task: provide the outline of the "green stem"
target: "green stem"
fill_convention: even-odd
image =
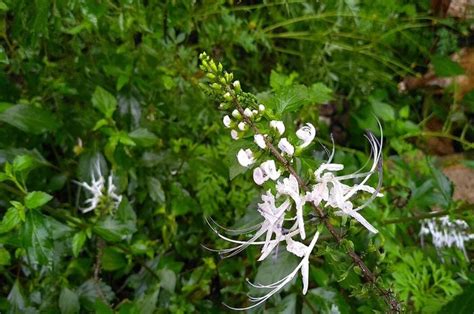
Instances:
[[[457,213],[474,210],[474,206],[470,204],[466,204],[466,205],[460,207],[454,210],[446,210],[428,213],[420,214],[413,216],[386,220],[382,222],[382,225],[386,225],[400,223],[415,222],[421,220],[430,218],[443,216],[448,215],[453,213]]]

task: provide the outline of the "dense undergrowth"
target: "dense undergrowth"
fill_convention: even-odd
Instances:
[[[243,90],[252,94],[293,132],[310,121],[318,130],[311,152],[294,158],[298,172],[327,158],[324,148],[332,149],[331,134],[336,144],[334,160],[350,174],[366,164],[371,148],[363,136],[368,129],[380,136],[377,119],[384,129],[382,197],[376,198],[362,213],[380,233],[372,234],[355,221],[328,217],[342,239],[339,243],[324,229],[310,259],[309,291],[301,294],[301,279],[293,281],[256,311],[272,313],[320,313],[387,312],[389,308],[378,288],[394,296],[404,312],[468,313],[474,301],[474,277],[470,260],[473,256],[472,243],[466,240],[463,249],[432,244],[433,232],[422,232],[424,219],[446,216],[472,224],[474,219],[469,197],[452,198],[456,187],[442,171],[448,165],[460,166],[465,177],[472,171],[474,93],[456,78],[462,74],[472,79],[473,71],[449,56],[469,49],[470,21],[451,17],[438,17],[429,1],[284,1],[280,2],[232,1],[37,0],[33,1],[0,0],[0,313],[86,313],[176,313],[229,311],[222,303],[242,308],[249,305],[247,293],[253,292],[247,281],[270,283],[287,275],[295,261],[281,245],[279,253],[259,264],[259,251],[254,247],[226,260],[202,247],[225,248],[208,225],[205,216],[226,227],[243,228],[259,220],[256,210],[261,191],[253,184],[252,173],[239,166],[236,155],[241,147],[223,126],[219,103],[202,90],[205,74],[199,67],[198,55],[204,50],[238,78]],[[376,283],[368,281],[362,269],[345,253],[353,248],[376,277]],[[429,79],[444,79],[445,89],[429,87]],[[315,226],[323,218],[312,217]]]

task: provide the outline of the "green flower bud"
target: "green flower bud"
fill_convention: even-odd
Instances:
[[[213,80],[217,77],[215,75],[211,73],[207,73],[207,75],[206,75],[209,79]]]

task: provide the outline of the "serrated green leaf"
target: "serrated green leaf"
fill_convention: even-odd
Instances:
[[[333,99],[333,91],[323,83],[315,83],[308,88],[308,100],[312,103],[320,104],[324,104],[327,103]]]
[[[98,86],[96,88],[92,97],[92,103],[94,107],[98,109],[101,113],[103,113],[106,118],[111,118],[115,110],[116,110],[117,104],[116,98],[114,96],[104,89],[102,87]]]
[[[51,267],[54,256],[53,246],[49,232],[49,228],[43,215],[37,211],[27,211],[26,220],[22,232],[22,240],[23,248],[26,250],[29,263],[33,266],[37,264],[45,266]]]
[[[274,107],[278,113],[292,112],[296,111],[306,104],[310,103],[308,96],[308,90],[306,86],[302,85],[297,85],[293,86],[284,88],[275,94],[273,101],[274,103]]]
[[[56,130],[60,125],[59,120],[51,113],[43,109],[38,108],[31,105],[14,105],[0,114],[0,120],[17,128],[27,133],[38,134]]]
[[[73,291],[66,287],[62,287],[59,298],[59,308],[61,312],[61,314],[72,314],[79,313],[80,309],[79,296]]]
[[[40,191],[35,191],[27,194],[25,198],[25,206],[30,209],[34,209],[42,206],[49,202],[53,197],[50,195],[44,192]]]

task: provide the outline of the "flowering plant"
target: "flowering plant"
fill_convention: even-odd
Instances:
[[[286,285],[301,271],[303,286],[303,295],[307,292],[309,284],[309,260],[324,225],[332,236],[339,242],[342,240],[329,220],[328,216],[340,216],[344,219],[351,218],[358,222],[370,232],[375,234],[379,231],[361,215],[360,211],[377,197],[381,197],[380,189],[382,181],[382,140],[377,138],[369,131],[366,136],[371,148],[372,165],[368,171],[362,169],[350,174],[338,175],[344,168],[343,164],[334,163],[335,148],[334,141],[331,154],[326,148],[329,157],[318,166],[306,180],[296,170],[296,158],[305,150],[311,148],[316,136],[316,129],[312,123],[306,123],[293,134],[288,131],[290,127],[276,117],[273,111],[257,101],[256,97],[242,90],[240,82],[233,79],[233,74],[223,71],[223,66],[210,58],[205,52],[200,57],[202,70],[206,72],[209,83],[206,90],[220,102],[219,108],[230,113],[223,116],[223,125],[229,129],[233,140],[252,138],[254,143],[247,148],[241,148],[235,156],[240,165],[253,171],[253,179],[256,184],[266,188],[257,207],[263,221],[244,231],[255,231],[248,240],[236,240],[223,235],[219,230],[220,226],[212,220],[208,220],[213,231],[221,238],[237,246],[218,251],[224,257],[231,257],[252,245],[261,246],[261,254],[258,261],[262,261],[275,252],[280,245],[285,245],[287,251],[301,259],[299,264],[284,277],[276,282],[268,284],[250,284],[255,287],[268,290],[266,294],[260,297],[250,297],[252,305],[242,308],[229,308],[244,310],[260,305]],[[363,269],[364,276],[377,286],[375,277],[353,250],[349,249],[348,253],[356,264]],[[378,287],[385,298],[395,311],[398,306],[397,302],[390,293],[382,288]],[[365,191],[370,196],[357,206],[355,196]],[[378,185],[374,187],[368,185],[369,178],[375,174],[379,176]],[[313,211],[319,219],[316,223],[310,218]],[[306,245],[302,242],[307,238],[307,234],[311,235],[310,243]]]

